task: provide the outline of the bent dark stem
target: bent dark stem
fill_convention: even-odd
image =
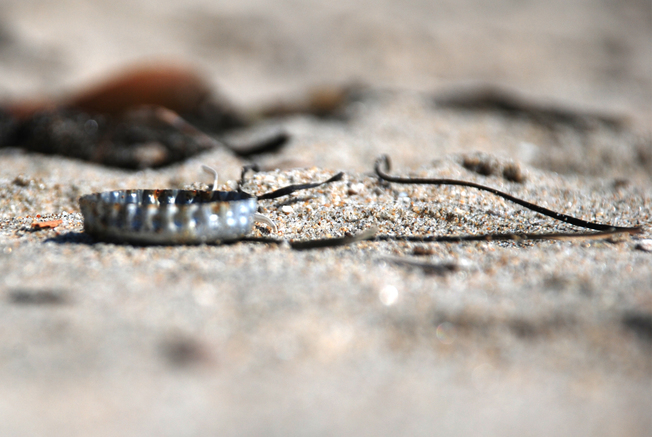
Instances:
[[[322,182],[290,185],[255,197],[260,200],[273,199],[288,195],[298,191],[314,188],[333,182],[339,181],[343,178],[344,172],[340,172],[327,180]],[[243,192],[242,187],[244,185],[246,173],[251,170],[254,171],[259,171],[259,167],[255,164],[244,165],[241,173],[241,177],[238,186],[238,191]]]
[[[580,227],[601,231],[612,232],[624,232],[632,234],[640,233],[642,230],[642,226],[630,227],[622,227],[599,223],[591,222],[553,211],[537,205],[515,197],[511,195],[490,187],[471,182],[449,179],[407,178],[391,176],[380,167],[384,165],[386,171],[390,171],[391,167],[388,155],[383,155],[376,160],[374,169],[379,178],[388,182],[403,184],[449,185],[470,187],[489,192],[545,216]]]
[[[376,228],[371,228],[354,235],[340,237],[319,239],[295,241],[290,241],[281,239],[277,239],[265,237],[245,237],[239,241],[257,242],[271,244],[282,244],[287,242],[293,250],[304,250],[333,247],[345,246],[362,241],[373,239],[376,234],[377,230]]]
[[[344,174],[342,171],[327,180],[322,182],[315,183],[299,184],[287,186],[274,191],[257,196],[259,200],[269,199],[273,199],[287,195],[291,194],[297,191],[319,187],[319,186],[333,182],[341,180]]]
[[[558,240],[593,239],[603,239],[620,235],[633,233],[632,231],[615,229],[606,231],[592,232],[556,233],[494,233],[478,235],[457,235],[435,236],[411,236],[389,235],[378,235],[371,239],[371,241],[388,241],[425,242],[449,243],[483,241],[512,241],[516,242],[527,241]]]
[[[377,230],[372,228],[355,235],[340,237],[309,240],[292,241],[267,237],[246,237],[238,241],[281,245],[287,242],[293,250],[305,250],[345,246],[362,241],[378,242],[387,241],[398,241],[424,243],[449,243],[490,241],[511,241],[515,242],[551,240],[568,240],[585,239],[592,240],[603,239],[629,233],[629,232],[616,230],[596,232],[556,233],[500,233],[476,235],[420,236],[376,235]]]

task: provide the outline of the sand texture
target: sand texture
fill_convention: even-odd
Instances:
[[[283,128],[291,139],[281,150],[253,157],[263,171],[249,175],[244,190],[258,195],[286,185],[324,180],[343,170],[343,180],[274,200],[260,200],[258,210],[276,222],[277,232],[256,224],[250,236],[294,241],[354,235],[374,227],[383,236],[432,236],[583,231],[472,188],[390,184],[379,181],[372,171],[375,158],[384,153],[392,158],[392,175],[471,180],[568,215],[618,226],[643,226],[643,233],[585,240],[452,242],[364,241],[347,246],[299,251],[289,245],[250,241],[225,245],[137,246],[98,242],[84,232],[78,197],[98,191],[137,188],[207,188],[212,182],[200,165],[216,168],[221,190],[234,190],[241,166],[250,162],[221,146],[165,168],[128,171],[63,157],[40,155],[16,147],[0,148],[0,436],[398,436],[646,436],[652,433],[652,148],[652,11],[648,2],[457,2],[283,1],[208,2],[100,1],[88,4],[66,1],[9,1],[0,5],[0,96],[7,101],[27,95],[62,95],[124,64],[141,59],[177,59],[197,67],[233,104],[247,112],[288,96],[300,98],[311,86],[359,83],[355,96],[335,119],[298,114],[270,118],[228,135],[229,142]],[[481,103],[478,84],[506,93],[525,105],[516,109]],[[50,227],[36,228],[34,222],[56,221]]]

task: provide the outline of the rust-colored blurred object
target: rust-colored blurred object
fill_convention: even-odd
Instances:
[[[161,106],[179,113],[198,113],[200,107],[211,95],[210,87],[197,73],[191,70],[175,66],[151,66],[132,70],[120,75],[114,76],[105,82],[71,98],[64,106],[80,109],[85,112],[118,115],[136,106],[143,105]]]
[[[243,119],[225,99],[216,95],[207,81],[193,69],[175,64],[162,63],[138,66],[116,73],[103,81],[82,91],[56,101],[44,99],[25,100],[5,105],[5,111],[20,120],[24,120],[38,113],[65,110],[81,111],[90,114],[100,114],[116,117],[141,106],[153,106],[166,108],[189,119],[200,120],[214,131],[243,125]]]
[[[277,152],[290,138],[284,131],[276,131],[271,135],[246,144],[231,144],[222,136],[229,130],[248,126],[258,120],[269,117],[281,117],[299,113],[320,117],[345,119],[347,105],[361,88],[359,86],[315,88],[299,99],[276,102],[264,108],[247,112],[238,111],[226,100],[214,92],[208,81],[193,69],[179,64],[161,63],[138,66],[115,74],[96,85],[57,100],[39,99],[26,100],[0,105],[0,147],[16,146],[40,153],[66,156],[116,167],[135,169],[166,166],[215,147],[225,146],[238,156],[245,157],[256,154]]]
[[[62,155],[122,168],[158,167],[177,162],[217,146],[219,143],[204,132],[217,134],[246,124],[243,117],[224,99],[213,92],[208,82],[193,69],[173,64],[154,64],[133,68],[114,75],[103,82],[71,96],[52,101],[46,99],[15,102],[0,107],[0,146],[19,146],[40,153]]]
[[[62,220],[58,219],[60,220],[53,220],[40,222],[34,221],[31,225],[32,230],[51,229],[55,228],[61,224],[62,224]]]

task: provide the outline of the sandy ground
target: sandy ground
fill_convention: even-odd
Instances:
[[[575,230],[492,196],[464,188],[421,187],[380,184],[372,174],[373,159],[384,152],[392,156],[395,174],[466,179],[489,185],[553,209],[586,219],[621,225],[645,225],[641,236],[579,241],[442,243],[363,242],[347,247],[298,252],[288,246],[247,243],[213,246],[143,247],[98,243],[85,234],[77,200],[83,194],[112,189],[177,187],[210,182],[199,166],[209,164],[220,172],[222,189],[230,189],[245,161],[220,148],[164,169],[129,172],[64,158],[35,155],[11,147],[0,152],[0,436],[47,435],[203,436],[208,435],[330,435],[643,436],[652,434],[652,148],[649,127],[652,101],[652,9],[648,1],[606,2],[337,2],[149,2],[4,1],[0,6],[0,96],[6,100],[39,93],[58,95],[77,88],[128,62],[152,58],[181,59],[197,66],[224,94],[245,109],[288,95],[299,95],[313,84],[363,82],[368,88],[346,110],[347,122],[296,116],[275,119],[236,135],[248,135],[283,126],[293,139],[281,152],[256,157],[268,171],[255,175],[245,188],[256,193],[345,171],[344,181],[284,199],[260,202],[261,211],[278,223],[278,237],[292,239],[336,237],[374,227],[389,235],[444,235],[518,231],[551,232]],[[550,105],[583,114],[596,112],[624,118],[619,128],[587,116],[588,126],[569,123],[546,124],[525,114],[446,107],[434,97],[472,83],[490,83],[518,92],[534,105]],[[495,171],[482,175],[463,167],[466,156],[484,163]],[[516,164],[526,177],[519,183],[505,179],[502,169]],[[62,219],[58,228],[33,231],[33,220]],[[266,227],[256,227],[251,235],[269,236]]]

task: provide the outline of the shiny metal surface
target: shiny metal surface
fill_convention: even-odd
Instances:
[[[185,190],[137,190],[111,191],[91,194],[80,198],[79,202],[84,221],[84,230],[100,240],[144,244],[185,244],[218,243],[236,240],[243,237],[252,230],[256,208],[256,198],[246,193],[236,192]]]

